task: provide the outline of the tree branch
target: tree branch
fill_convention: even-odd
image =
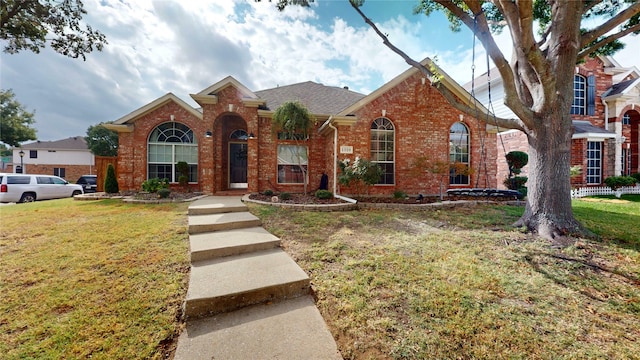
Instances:
[[[437,75],[419,62],[415,60],[391,43],[386,35],[382,33],[374,23],[362,12],[358,6],[350,1],[352,6],[363,19],[376,33],[383,41],[383,44],[400,56],[410,65],[419,70],[434,84]],[[437,91],[456,109],[470,116],[476,117],[478,110],[465,103],[445,86],[436,86]],[[525,131],[525,127],[520,119],[512,119],[493,117],[494,123],[489,125],[496,125],[501,128],[514,129]],[[487,122],[482,119],[477,119],[485,123]]]
[[[640,23],[633,26],[620,32],[616,33],[604,38],[590,46],[580,51],[577,57],[578,60],[581,60],[588,56],[595,51],[600,48],[610,43],[627,35],[636,31],[640,30]]]
[[[636,2],[636,3],[630,6],[626,9],[622,11],[604,23],[597,27],[592,30],[582,34],[580,41],[580,48],[584,47],[598,38],[604,35],[613,29],[617,26],[628,20],[633,16],[640,13],[640,2]]]

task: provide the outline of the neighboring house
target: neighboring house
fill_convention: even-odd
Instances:
[[[574,82],[574,98],[571,110],[574,132],[572,138],[571,165],[581,167],[581,174],[571,178],[572,186],[601,186],[607,177],[640,172],[639,156],[640,152],[640,144],[638,135],[640,127],[640,71],[634,67],[625,69],[612,58],[604,55],[594,58],[590,58],[575,67]],[[504,94],[502,81],[497,70],[492,68],[490,82],[486,74],[476,79],[474,93],[477,99],[486,106],[492,108],[498,117],[516,117],[503,103]],[[503,187],[502,180],[508,176],[508,169],[504,155],[513,150],[528,151],[526,136],[517,129],[501,132],[498,138],[498,184]],[[489,105],[489,86],[492,101]],[[470,89],[470,84],[466,84],[465,88]]]
[[[418,157],[426,157],[432,162],[449,162],[450,157],[474,169],[472,176],[444,174],[446,187],[496,187],[496,135],[484,124],[454,109],[437,90],[416,68],[410,68],[367,96],[339,87],[331,87],[309,81],[260,91],[252,91],[232,77],[228,77],[191,96],[202,108],[197,110],[170,93],[105,126],[119,133],[117,174],[120,190],[139,190],[146,179],[167,178],[175,186],[177,182],[176,162],[188,162],[190,186],[205,193],[218,193],[235,189],[251,192],[268,190],[303,192],[304,173],[299,166],[306,168],[309,191],[318,189],[323,174],[328,174],[330,191],[352,195],[353,189],[340,187],[336,180],[339,173],[337,162],[358,157],[373,160],[384,169],[384,175],[379,184],[368,189],[370,194],[388,195],[399,189],[409,194],[438,194],[441,176],[425,171],[416,174],[413,164]],[[297,140],[285,137],[272,127],[271,117],[276,109],[285,101],[300,101],[315,117],[315,126],[308,139]],[[470,94],[441,70],[443,76],[437,86],[445,86],[465,102],[470,102]],[[427,58],[424,64],[432,64]]]
[[[22,172],[32,174],[43,174],[60,176],[71,182],[75,182],[81,175],[88,174],[95,174],[95,161],[94,156],[90,151],[84,138],[85,137],[77,136],[55,141],[37,141],[24,144],[19,148],[13,148],[13,168],[12,172],[20,172],[19,167],[23,166]],[[22,150],[23,156],[19,156]]]

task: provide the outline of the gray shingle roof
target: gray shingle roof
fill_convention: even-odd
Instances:
[[[616,135],[612,132],[604,129],[593,125],[588,121],[573,120],[572,123],[574,131],[574,134],[589,133],[594,133],[605,134]]]
[[[342,110],[362,99],[365,95],[344,88],[327,86],[311,81],[258,91],[254,92],[260,98],[266,100],[266,105],[268,109],[274,111],[283,103],[287,101],[298,101],[305,106],[312,114],[323,114],[330,115],[337,114]]]
[[[623,93],[626,89],[636,82],[639,79],[631,79],[612,85],[602,96],[602,97],[606,97],[615,95]]]
[[[22,149],[29,150],[88,150],[88,147],[84,137],[80,136],[72,137],[60,140],[52,141],[41,141],[39,140],[35,142],[24,144],[22,145]]]

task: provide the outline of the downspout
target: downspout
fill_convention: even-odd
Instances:
[[[329,119],[328,126],[332,129],[334,130],[334,151],[333,172],[333,194],[336,195],[337,185],[336,179],[337,175],[337,149],[338,133],[338,129],[332,125],[331,120],[331,116]]]
[[[604,112],[605,114],[605,130],[609,131],[608,116],[608,106],[607,102],[603,99],[602,98],[602,102],[605,108]]]

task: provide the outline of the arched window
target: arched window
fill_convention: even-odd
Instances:
[[[451,126],[449,138],[450,150],[450,162],[451,166],[450,171],[450,185],[469,185],[469,177],[468,172],[470,161],[470,153],[469,149],[470,139],[469,131],[465,124],[457,122]]]
[[[232,140],[246,140],[248,139],[248,135],[246,131],[241,129],[239,129],[232,132],[229,138]]]
[[[395,183],[394,175],[395,161],[395,151],[394,138],[395,132],[393,123],[388,118],[378,118],[372,122],[371,129],[371,146],[370,144],[371,161],[377,164],[382,168],[383,172],[382,176],[378,184],[391,185]]]
[[[177,182],[180,175],[177,173],[176,164],[181,161],[186,162],[189,166],[189,182],[197,182],[198,146],[192,130],[185,125],[177,122],[168,122],[159,125],[152,131],[148,141],[148,179],[158,178],[161,179],[167,179],[171,182]]]

